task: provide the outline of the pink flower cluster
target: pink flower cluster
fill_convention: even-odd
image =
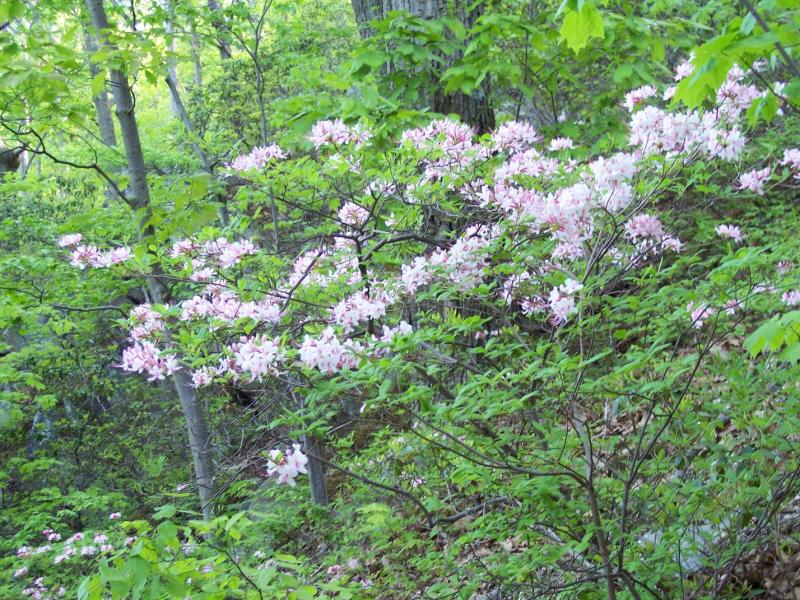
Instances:
[[[345,369],[353,369],[358,366],[359,358],[358,354],[363,353],[364,349],[360,342],[348,340],[342,343],[336,336],[332,328],[328,327],[316,338],[306,335],[299,351],[299,359],[306,367],[318,369],[321,373],[332,374]]]
[[[435,251],[430,257],[428,262],[431,266],[444,268],[450,279],[459,289],[468,289],[480,284],[488,258],[487,253],[487,247],[500,235],[501,229],[497,226],[473,225],[468,227],[449,249],[445,250],[441,249]]]
[[[241,240],[233,242],[229,242],[224,238],[218,238],[218,239],[207,242],[201,247],[207,257],[215,258],[223,268],[232,266],[238,263],[244,256],[256,254],[258,250],[254,244],[249,240]]]
[[[82,270],[88,266],[94,268],[105,268],[122,263],[128,260],[132,255],[130,248],[126,247],[115,248],[105,252],[101,251],[97,247],[89,245],[78,245],[73,247],[70,264]],[[80,238],[80,233],[73,236],[65,236],[65,238]]]
[[[373,290],[369,292],[363,291],[357,292],[343,299],[331,309],[331,315],[337,325],[340,325],[345,333],[350,333],[357,324],[369,320],[376,320],[385,315],[387,306],[395,301],[394,296],[382,290]]]
[[[56,542],[61,540],[61,534],[54,531],[48,528],[42,531],[42,535],[50,542]]]
[[[764,195],[764,183],[769,179],[771,172],[771,167],[766,167],[759,170],[752,170],[744,173],[740,176],[739,183],[739,189],[744,190],[748,190],[758,195]]]
[[[751,105],[753,101],[763,96],[765,94],[754,85],[745,83],[742,81],[745,76],[745,72],[738,66],[734,66],[729,72],[726,79],[717,91],[717,105],[721,113],[730,119],[737,119]]]
[[[261,381],[266,374],[277,375],[277,363],[283,357],[283,352],[280,347],[280,338],[270,339],[265,336],[257,336],[252,338],[242,338],[238,343],[231,345],[230,349],[233,353],[233,365],[236,373],[247,373],[250,377],[250,381]]]
[[[656,96],[657,92],[656,88],[651,85],[646,85],[631,91],[626,94],[624,104],[626,109],[632,112],[636,106],[637,106],[647,99]]]
[[[794,148],[785,150],[781,164],[788,167],[794,174],[795,178],[800,178],[800,148]]]
[[[341,222],[352,227],[356,228],[360,227],[366,223],[370,216],[370,212],[365,208],[353,202],[347,202],[338,210],[338,217]]]
[[[421,287],[431,282],[433,278],[433,274],[429,270],[427,260],[423,257],[419,256],[414,258],[410,264],[405,264],[401,266],[401,283],[405,290],[409,294],[413,294]]]
[[[74,248],[79,245],[83,238],[82,234],[78,233],[73,234],[68,234],[61,237],[58,242],[58,246],[64,248]]]
[[[497,182],[506,182],[517,179],[520,176],[524,176],[536,178],[555,175],[559,169],[559,162],[555,158],[542,156],[540,152],[533,148],[513,155],[496,169],[494,176]],[[553,148],[560,147],[566,142],[558,142],[558,145]]]
[[[207,296],[197,295],[184,300],[180,305],[181,309],[180,321],[189,321],[212,317],[230,323],[234,322],[238,319],[249,318],[259,322],[275,323],[281,320],[281,306],[270,297],[259,301],[244,301],[236,294],[215,286],[211,289],[214,293]]]
[[[171,258],[183,257],[192,259],[192,267],[199,270],[205,268],[207,260],[213,260],[220,266],[224,268],[238,264],[244,256],[258,254],[258,249],[252,241],[246,239],[230,242],[225,237],[222,237],[202,243],[192,239],[185,239],[175,242],[172,247],[170,253]],[[201,277],[194,280],[205,280],[210,277]]]
[[[387,344],[392,342],[396,336],[403,336],[413,334],[413,327],[405,321],[401,321],[397,326],[391,327],[383,324],[381,340],[380,341]]]
[[[234,171],[240,172],[254,170],[261,170],[270,162],[286,158],[287,154],[276,144],[265,146],[257,146],[252,149],[250,153],[236,157],[228,166]]]
[[[574,144],[572,139],[565,137],[558,137],[553,139],[552,139],[549,145],[549,149],[555,152],[574,148]]]
[[[33,582],[33,584],[25,588],[22,593],[34,600],[42,600],[45,598],[53,598],[55,593],[55,597],[60,598],[66,594],[67,590],[62,586],[58,588],[46,596],[49,590],[44,584],[44,577],[37,577]],[[18,577],[17,573],[18,573],[23,569],[19,569],[14,573],[14,577]],[[27,567],[23,567],[27,571]]]
[[[50,599],[54,597],[63,597],[66,593],[66,589],[62,586],[52,591],[44,585],[44,577],[38,577],[33,581],[31,585],[22,590],[22,593],[26,596],[35,600],[44,600],[45,598]],[[25,575],[28,571],[27,567],[23,567],[16,570],[13,577],[17,578]]]
[[[407,130],[401,135],[401,144],[407,144],[415,150],[427,153],[420,163],[424,170],[423,182],[442,180],[489,156],[490,148],[473,142],[474,132],[468,125],[447,119],[434,120],[427,126],[415,129]],[[523,128],[513,126],[503,134],[506,142],[518,147],[524,143],[518,139],[509,143],[510,136],[526,136],[529,132]]]
[[[705,303],[695,304],[694,302],[690,302],[685,309],[689,312],[693,327],[696,329],[700,329],[704,324],[705,320],[716,314],[716,310]]]
[[[633,113],[630,123],[630,141],[632,145],[637,146],[642,153],[661,153],[670,156],[681,153],[687,153],[697,150],[710,157],[730,161],[739,157],[746,143],[746,139],[737,126],[725,124],[720,113],[668,113],[656,107],[650,106]]]
[[[171,375],[180,369],[177,359],[173,354],[163,355],[152,342],[143,341],[135,343],[123,351],[122,355],[121,368],[129,372],[146,373],[149,381],[162,380],[167,376]]]
[[[136,341],[140,341],[151,337],[158,332],[164,330],[164,318],[162,314],[154,311],[149,303],[135,306],[131,311],[129,319],[133,324],[130,333],[131,338]]]
[[[720,224],[722,225],[717,226],[715,230],[717,234],[721,237],[729,238],[730,239],[737,243],[742,241],[744,237],[739,227],[725,224]]]
[[[562,325],[568,321],[569,317],[577,311],[577,304],[575,298],[575,294],[583,288],[583,285],[573,279],[569,279],[564,283],[552,289],[549,296],[549,307],[552,313],[554,321],[557,325]]]
[[[781,298],[782,302],[788,306],[795,306],[800,305],[800,290],[792,290],[786,292],[782,294]]]
[[[533,146],[540,138],[533,127],[529,123],[515,121],[511,121],[503,124],[494,131],[492,135],[492,144],[496,149],[515,153],[523,151]]]
[[[321,121],[316,123],[313,127],[308,139],[318,148],[328,145],[333,145],[337,146],[349,144],[353,144],[357,147],[367,143],[371,137],[371,133],[360,125],[352,126],[347,125],[339,119],[332,121]]]
[[[283,452],[277,449],[270,450],[267,465],[267,473],[268,477],[276,477],[278,484],[286,484],[293,488],[296,484],[295,479],[300,474],[307,474],[306,466],[308,462],[307,456],[302,452],[300,444],[293,444],[291,449],[288,449]]]
[[[644,255],[653,252],[659,252],[663,250],[670,250],[677,253],[681,250],[682,244],[678,239],[668,235],[665,231],[659,218],[653,215],[641,214],[631,218],[624,226],[627,237],[636,244],[637,251]]]

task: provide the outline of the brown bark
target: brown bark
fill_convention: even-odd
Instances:
[[[362,36],[368,38],[371,34],[369,26],[370,21],[384,18],[390,11],[405,11],[414,16],[426,19],[436,19],[449,16],[457,18],[468,31],[480,16],[483,10],[480,4],[473,6],[473,0],[351,0],[356,20],[359,25]],[[477,128],[480,133],[493,129],[495,125],[494,112],[489,102],[490,90],[490,79],[486,77],[479,88],[469,95],[459,92],[446,94],[442,88],[435,90],[430,100],[430,107],[433,111],[444,114],[454,113],[459,115],[463,121]],[[448,58],[451,65],[462,56],[462,51]],[[444,65],[442,72],[449,66]]]
[[[23,151],[21,148],[13,149],[4,149],[0,148],[0,177],[5,173],[10,172],[17,171],[21,164],[20,157]]]

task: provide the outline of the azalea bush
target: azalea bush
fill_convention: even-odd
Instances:
[[[211,522],[198,521],[180,525],[169,518],[175,515],[174,505],[164,505],[153,517],[157,524],[142,520],[124,520],[119,512],[111,513],[107,518],[119,524],[104,530],[74,532],[70,535],[48,528],[41,531],[41,545],[33,547],[23,545],[16,549],[17,568],[11,576],[13,581],[5,587],[5,594],[16,595],[23,584],[22,596],[38,599],[68,597],[89,598],[135,598],[184,597],[190,594],[201,594],[207,598],[257,597],[264,592],[297,599],[314,597],[319,590],[303,583],[306,569],[300,561],[290,555],[278,555],[266,561],[264,552],[256,549],[243,554],[244,548],[238,544],[250,522],[244,514],[218,518]],[[328,590],[338,593],[339,597],[352,597],[349,590],[361,589],[358,585],[348,586],[346,581],[326,586]],[[74,588],[76,580],[82,583]]]
[[[578,138],[542,139],[531,124],[509,121],[482,137],[457,120],[439,119],[395,137],[381,127],[324,120],[313,127],[306,148],[256,147],[228,167],[240,183],[228,228],[208,227],[191,237],[129,247],[70,231],[59,240],[63,258],[91,279],[103,268],[129,280],[158,279],[167,291],[168,303],[142,302],[120,323],[130,334],[118,366],[156,382],[185,369],[201,395],[232,387],[252,401],[255,431],[270,431],[271,441],[245,460],[277,484],[298,486],[316,463],[337,511],[330,519],[368,525],[343,535],[384,555],[360,593],[385,595],[392,585],[426,587],[431,597],[466,597],[496,584],[511,594],[582,594],[591,597],[675,597],[683,586],[712,597],[726,589],[725,565],[752,550],[780,505],[797,493],[796,390],[783,368],[755,371],[741,350],[747,333],[768,314],[798,303],[795,243],[785,230],[761,231],[748,227],[773,197],[796,190],[800,149],[774,145],[762,151],[770,132],[745,129],[744,112],[768,93],[753,83],[766,75],[733,67],[712,106],[688,113],[668,104],[676,88],[646,85],[620,99],[628,113],[626,144],[599,156]],[[127,553],[101,565],[81,589],[90,596],[104,588],[121,597],[143,581]],[[162,524],[155,532],[156,553],[179,550],[176,526]],[[226,567],[224,593],[249,597],[248,578]],[[392,574],[404,559],[399,547],[420,549],[424,558],[403,565],[410,582],[398,582]],[[315,577],[329,585],[347,572],[343,558]],[[183,576],[199,583],[202,561],[188,558]],[[202,584],[176,584],[165,592],[177,597]],[[674,80],[692,75],[692,64],[681,63]],[[754,394],[755,389],[775,390],[779,400]],[[709,206],[723,218],[698,217]]]

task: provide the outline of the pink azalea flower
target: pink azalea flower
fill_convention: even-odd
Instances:
[[[742,174],[739,179],[739,190],[748,190],[758,195],[763,195],[764,191],[764,183],[768,180],[771,173],[770,167],[759,170],[753,170]]]
[[[549,147],[551,151],[558,151],[568,149],[572,149],[574,146],[573,142],[570,138],[564,137],[559,137],[551,140]]]
[[[342,206],[338,212],[338,219],[345,224],[354,227],[360,227],[369,219],[370,215],[368,210],[352,202],[347,202]]]
[[[656,88],[650,85],[646,85],[631,91],[626,94],[624,104],[626,109],[631,112],[640,104],[645,100],[654,96],[657,94]]]
[[[61,247],[73,248],[77,246],[81,241],[83,237],[79,232],[74,234],[68,234],[63,236],[59,239],[58,244]]]
[[[307,474],[306,466],[308,462],[308,458],[304,455],[299,444],[293,444],[292,449],[288,449],[283,453],[276,449],[270,450],[267,466],[267,474],[269,477],[276,476],[278,484],[288,484],[291,488],[296,485],[295,480],[298,474]]]
[[[726,237],[731,239],[737,243],[742,241],[744,237],[739,227],[731,225],[724,224],[718,226],[715,230],[717,234],[722,237]]]
[[[782,302],[788,306],[795,306],[800,305],[800,290],[792,290],[782,294],[781,298]]]

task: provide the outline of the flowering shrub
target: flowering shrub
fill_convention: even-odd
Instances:
[[[743,320],[797,302],[790,285],[794,272],[757,247],[734,248],[758,236],[736,224],[700,227],[685,217],[681,199],[712,184],[743,201],[788,183],[798,175],[797,149],[787,149],[782,160],[741,173],[748,143],[741,117],[763,93],[738,66],[731,71],[712,108],[687,113],[657,106],[675,91],[647,86],[628,93],[623,104],[630,113],[627,145],[601,157],[569,139],[542,140],[530,123],[510,122],[479,138],[468,126],[443,118],[389,141],[363,127],[325,120],[312,128],[312,155],[260,149],[231,163],[248,181],[240,210],[249,217],[222,237],[213,229],[177,241],[145,260],[133,253],[104,254],[72,233],[62,241],[77,268],[112,266],[129,276],[153,276],[170,281],[170,304],[136,306],[127,321],[131,343],[122,353],[121,368],[157,380],[186,368],[195,387],[229,386],[278,399],[280,409],[269,425],[278,433],[261,468],[278,483],[293,486],[317,459],[409,502],[434,537],[448,524],[481,513],[473,533],[452,542],[456,565],[479,543],[509,545],[517,558],[487,567],[497,578],[535,581],[534,587],[604,581],[608,591],[659,588],[669,597],[678,572],[701,574],[705,564],[728,560],[739,551],[730,531],[753,526],[752,519],[720,523],[715,510],[734,500],[716,466],[723,446],[699,451],[678,470],[669,459],[714,434],[706,421],[679,424],[675,416],[715,410],[700,383],[715,352],[740,334]],[[353,453],[354,441],[337,439],[330,424],[342,414],[352,422],[384,422],[383,436],[398,436],[395,449]],[[296,442],[299,436],[317,435],[350,463],[349,471]],[[707,528],[713,537],[685,539],[674,523]],[[776,482],[768,459],[762,455],[753,467],[760,481]],[[452,577],[455,586],[481,579],[462,571]],[[757,435],[758,423],[738,423],[744,437]],[[269,243],[255,239],[262,213]],[[773,439],[768,450],[786,459],[786,448]],[[648,573],[641,565],[664,560],[664,568]],[[413,465],[423,465],[438,477],[420,477]],[[764,515],[775,508],[768,498],[756,508]],[[777,412],[769,425],[785,432]],[[691,73],[681,64],[676,81]]]
[[[246,376],[251,382],[295,368],[311,368],[329,374],[358,367],[359,361],[379,356],[396,335],[410,335],[414,327],[405,321],[392,327],[392,316],[425,287],[454,285],[463,294],[489,282],[506,302],[529,316],[539,313],[554,325],[565,325],[578,310],[577,294],[595,273],[609,273],[614,268],[635,269],[665,252],[680,252],[683,244],[651,210],[680,172],[699,160],[734,160],[741,155],[746,141],[737,122],[751,102],[762,94],[737,66],[731,71],[713,110],[687,113],[669,112],[646,103],[658,93],[652,85],[628,93],[625,104],[630,112],[630,151],[578,162],[568,155],[552,156],[535,149],[540,138],[529,124],[509,122],[481,141],[467,126],[445,120],[403,133],[395,150],[370,163],[370,132],[338,121],[317,123],[309,138],[320,152],[321,173],[343,175],[340,165],[353,177],[357,197],[344,201],[336,213],[319,216],[332,222],[322,243],[298,255],[272,290],[236,278],[258,266],[247,259],[264,253],[250,240],[182,239],[161,257],[163,271],[184,283],[185,297],[169,307],[135,306],[130,317],[132,346],[123,353],[121,367],[159,380],[180,368],[175,352],[180,350],[197,386]],[[74,249],[71,262],[79,268],[112,266],[132,259],[129,248],[101,252],[93,246],[80,245],[82,234],[69,234],[58,245]],[[463,220],[453,232],[431,232],[414,227],[420,209],[446,212],[452,204]],[[255,171],[288,155],[274,145],[237,158],[237,171]],[[769,167],[741,174],[739,187],[760,195],[773,170]],[[295,323],[312,320],[325,326],[315,335],[266,337],[247,330],[297,331]],[[201,354],[186,347],[158,348],[170,329],[173,339],[205,339]],[[307,291],[322,288],[335,300],[313,312],[303,301]],[[741,243],[744,235],[736,225],[719,225],[717,234]],[[399,271],[385,268],[376,252],[387,247],[392,260],[401,260]],[[572,150],[572,141],[555,139],[548,146],[552,154]],[[796,175],[795,149],[786,151],[783,162]],[[395,180],[368,179],[374,172],[397,174]],[[402,211],[407,215],[390,225],[385,213]],[[381,320],[388,321],[380,338],[372,332]],[[236,331],[246,334],[234,343],[222,343]],[[423,254],[412,254],[421,242],[429,247]],[[512,246],[517,254],[510,260],[501,258]]]
[[[220,517],[211,523],[196,522],[191,526],[178,526],[167,518],[176,508],[166,505],[157,513],[160,523],[156,526],[144,521],[121,521],[103,531],[60,533],[47,529],[42,532],[44,544],[35,547],[21,546],[16,552],[18,566],[12,575],[14,588],[23,597],[41,600],[60,598],[132,598],[156,596],[183,598],[188,594],[201,594],[211,598],[242,597],[259,590],[283,596],[288,593],[316,593],[316,589],[303,584],[300,563],[292,556],[280,555],[270,558],[261,550],[247,550],[241,546],[242,531],[250,524],[245,516]],[[348,588],[360,589],[360,583],[350,587],[347,581],[340,581],[326,587],[346,598]],[[78,590],[72,587],[75,580],[93,571],[99,574],[85,579]],[[121,520],[119,512],[108,516],[111,521]],[[231,552],[223,546],[237,544],[237,549]],[[214,534],[214,543],[208,537]]]

